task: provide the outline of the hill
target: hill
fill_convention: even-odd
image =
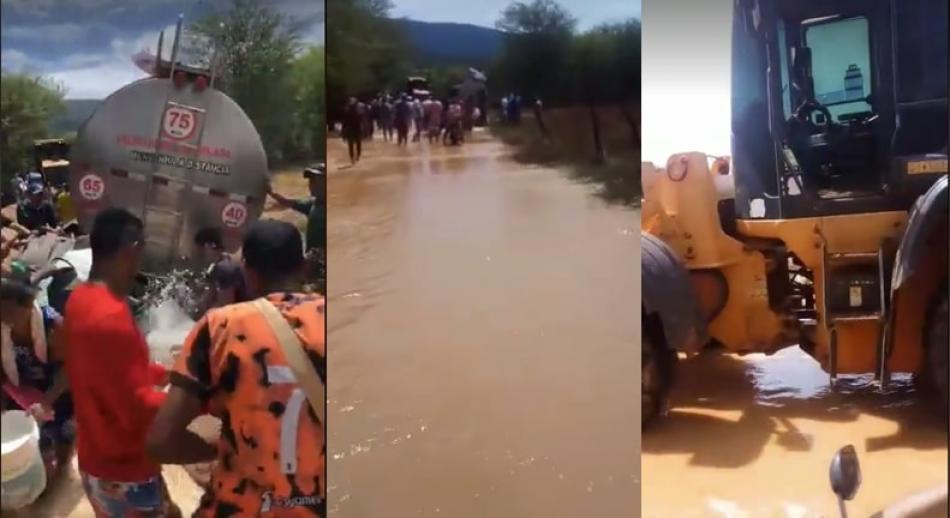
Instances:
[[[61,114],[50,122],[49,129],[52,134],[57,135],[78,131],[79,127],[89,118],[95,109],[101,102],[101,100],[89,99],[66,99],[64,102],[66,106],[66,110]]]
[[[404,31],[415,55],[416,64],[421,66],[462,65],[485,68],[500,49],[503,42],[504,33],[495,29],[468,24],[436,22],[424,22],[406,19],[394,20]],[[77,131],[82,124],[92,113],[102,100],[92,99],[67,99],[65,112],[51,121],[49,129],[53,136]]]
[[[400,25],[406,35],[415,53],[419,65],[436,65],[455,64],[481,67],[487,65],[499,50],[503,42],[504,33],[495,29],[459,23],[424,22],[406,19],[400,19],[395,22]]]

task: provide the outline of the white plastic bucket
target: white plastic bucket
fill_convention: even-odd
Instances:
[[[46,473],[39,446],[39,428],[35,420],[23,411],[16,410],[4,412],[0,418],[0,434],[2,434],[2,446],[0,446],[0,503],[4,509],[15,509],[24,507],[32,503],[42,494],[46,486]]]

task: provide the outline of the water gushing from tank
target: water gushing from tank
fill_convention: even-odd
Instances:
[[[187,337],[195,322],[192,316],[196,314],[202,294],[206,288],[206,283],[202,276],[190,271],[177,270],[164,274],[150,275],[144,296],[140,301],[138,314],[139,324],[145,334],[152,360],[167,365],[172,363],[175,355]]]

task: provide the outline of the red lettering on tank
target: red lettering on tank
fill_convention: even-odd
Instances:
[[[127,148],[144,148],[150,150],[156,149],[179,155],[192,156],[196,154],[194,147],[179,144],[168,140],[162,139],[146,138],[138,136],[120,134],[117,137],[117,144],[122,147]],[[227,159],[231,158],[231,150],[223,147],[217,147],[201,146],[197,154],[203,157],[222,158]]]

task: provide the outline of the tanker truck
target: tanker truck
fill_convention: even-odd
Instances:
[[[146,238],[143,270],[136,296],[147,290],[148,279],[180,267],[190,252],[195,235],[201,228],[220,228],[227,251],[239,250],[244,230],[262,215],[269,176],[266,157],[260,137],[246,114],[233,100],[215,88],[214,57],[201,52],[209,43],[182,32],[182,17],[178,19],[170,61],[162,58],[163,32],[159,37],[157,54],[138,53],[132,61],[150,76],[127,85],[107,97],[81,127],[70,151],[67,179],[82,235],[89,233],[97,213],[111,207],[125,208],[144,221]],[[88,237],[49,235],[31,241],[19,258],[26,269],[34,271],[43,296],[60,312],[71,289],[88,277],[91,261]]]
[[[208,41],[182,30],[183,17],[179,16],[169,61],[162,58],[164,33],[160,34],[156,56],[141,52],[132,59],[150,76],[120,88],[105,99],[80,128],[70,154],[68,180],[79,224],[88,233],[97,214],[108,207],[121,207],[137,215],[145,224],[146,241],[143,265],[146,271],[161,272],[177,265],[190,252],[194,236],[201,228],[214,227],[221,229],[227,251],[237,251],[246,228],[262,215],[269,175],[265,151],[254,125],[237,103],[215,87],[215,56]]]

